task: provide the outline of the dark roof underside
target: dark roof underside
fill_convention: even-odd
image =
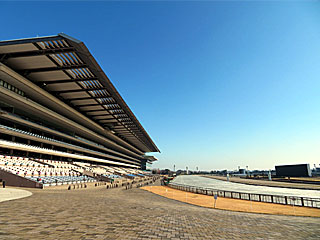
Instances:
[[[60,34],[55,36],[5,41],[0,42],[0,61],[61,100],[98,124],[106,129],[114,131],[117,136],[128,142],[144,152],[159,152],[159,150],[125,102],[101,68],[83,43],[64,34]]]

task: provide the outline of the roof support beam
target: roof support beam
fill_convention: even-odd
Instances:
[[[105,97],[98,97],[100,96],[93,97],[89,96],[91,97],[87,97],[73,98],[68,98],[65,100],[72,101],[79,100],[83,100],[98,99],[105,99],[112,100],[114,101],[113,97],[109,96]]]
[[[77,107],[83,107],[96,106],[101,106],[102,104],[95,103],[93,104],[73,104]]]
[[[108,121],[113,120],[113,123],[115,119],[113,118],[105,118],[103,119],[95,119],[99,122],[104,123],[106,123],[104,121]],[[102,121],[103,121],[103,122],[102,122]]]
[[[135,138],[133,139],[137,138],[133,135],[128,133],[129,134],[125,134],[121,133],[120,135],[127,138]]]
[[[60,93],[58,94],[64,93],[68,93],[83,92],[83,91],[85,92],[89,91],[104,90],[108,88],[100,87],[102,88],[89,88],[83,89],[85,88],[81,89],[65,90],[51,90],[48,92],[55,93]]]
[[[85,64],[79,64],[77,65],[64,66],[52,67],[38,68],[25,70],[23,71],[19,71],[19,73],[25,76],[29,75],[31,73],[43,72],[56,71],[60,71],[73,69],[84,68],[88,66]]]
[[[121,118],[123,119],[119,118],[118,118],[119,121],[125,123],[131,122],[133,125],[133,122],[130,118],[126,119]]]
[[[111,114],[101,114],[97,115],[89,115],[92,116],[94,119],[94,117],[105,116],[113,116]],[[111,118],[115,119],[113,117]]]
[[[89,110],[81,110],[81,109],[79,110],[85,113],[96,112],[100,112],[105,111],[105,109],[101,109]],[[95,115],[94,114],[94,116],[95,116]]]
[[[66,79],[61,80],[45,81],[41,81],[41,83],[45,83],[47,85],[55,84],[66,83],[79,82],[83,82],[97,80],[99,79],[96,77],[92,77],[90,78],[82,78]]]
[[[128,133],[133,134],[127,130],[124,130],[122,131],[114,129],[116,133],[122,134],[126,133],[130,134]]]
[[[47,49],[38,50],[34,51],[18,52],[2,54],[0,54],[0,59],[6,60],[10,58],[27,57],[37,56],[54,54],[65,53],[73,52],[76,50],[72,47],[68,47],[66,48]]]
[[[106,107],[107,110],[121,110],[121,108],[117,107]],[[103,104],[102,103],[102,105],[103,105]]]
[[[2,41],[0,42],[0,46],[3,46],[17,44],[31,43],[45,41],[63,40],[64,39],[60,36],[47,36],[49,37],[44,37],[30,38],[14,40]]]
[[[94,103],[96,104],[75,104],[76,107],[82,107],[97,106],[104,106],[107,104]],[[116,107],[107,107],[107,110],[119,110],[122,108]]]
[[[111,123],[115,123],[118,121],[115,119],[99,119],[99,123],[100,122],[104,124]]]

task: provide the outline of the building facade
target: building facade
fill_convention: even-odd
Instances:
[[[160,152],[157,147],[120,95],[87,48],[82,42],[64,34],[59,34],[55,36],[5,41],[0,41],[0,154],[44,159],[70,161],[80,161],[98,164],[134,168],[145,168],[146,162],[150,162],[150,156],[144,155],[149,152]]]

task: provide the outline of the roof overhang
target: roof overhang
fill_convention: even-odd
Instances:
[[[156,157],[152,156],[150,156],[144,155],[144,159],[146,159],[148,163],[152,163],[156,161],[158,161],[158,159]]]
[[[121,96],[87,48],[84,43],[65,34],[62,33],[55,36],[42,37],[5,41],[0,41],[0,61],[54,96],[58,98],[108,131],[110,131],[117,136],[144,152],[160,152],[157,147]]]

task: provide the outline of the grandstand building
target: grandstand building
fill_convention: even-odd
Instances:
[[[144,155],[148,152],[159,152],[159,150],[106,75],[84,44],[77,40],[64,34],[60,34],[56,36],[42,37],[5,41],[0,41],[0,153],[3,157],[8,155],[23,159],[40,159],[69,162],[81,162],[114,167],[144,169],[147,162],[155,162],[156,158]]]

